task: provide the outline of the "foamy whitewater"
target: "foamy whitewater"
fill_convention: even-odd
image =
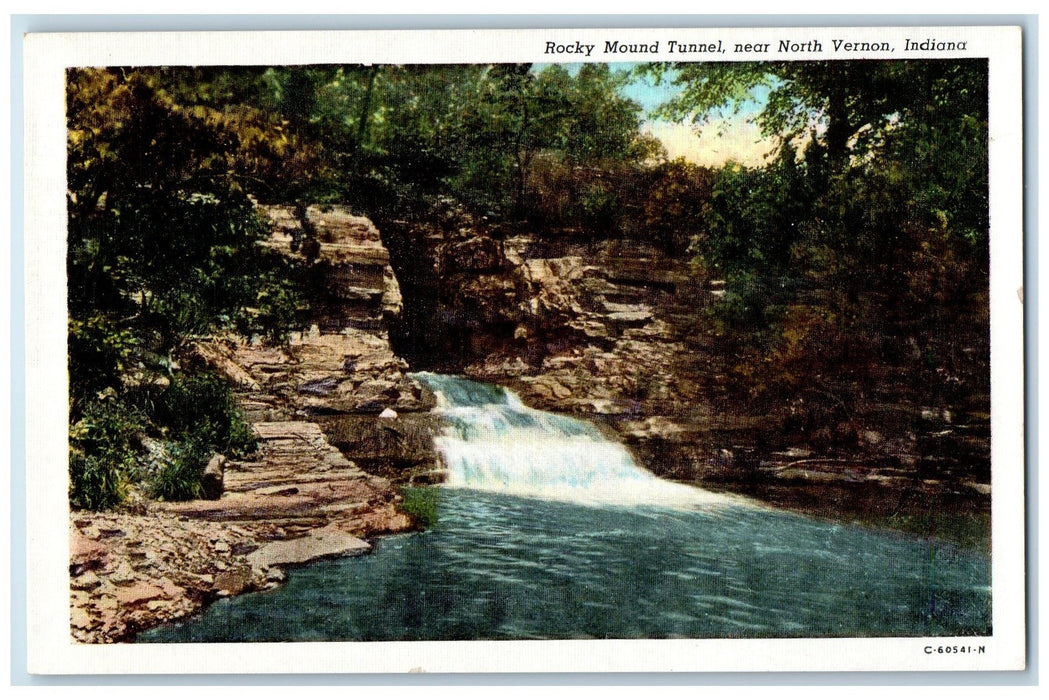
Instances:
[[[448,472],[447,486],[569,502],[599,505],[648,505],[679,508],[691,508],[742,504],[745,500],[659,479],[636,465],[624,446],[606,439],[594,425],[573,418],[536,410],[524,405],[516,394],[503,388],[454,377],[423,372],[411,375],[431,388],[439,400],[437,410],[447,427],[434,442]]]
[[[425,373],[416,377],[437,392],[446,428],[436,443],[449,471],[449,487],[436,495],[434,524],[424,532],[378,539],[370,556],[319,562],[289,572],[285,585],[274,591],[222,599],[197,618],[142,634],[142,642],[215,642],[652,639],[932,636],[966,636],[990,634],[990,568],[988,558],[937,541],[811,519],[658,479],[635,465],[627,452],[586,422],[530,409],[504,388]],[[915,640],[916,654],[927,642]]]

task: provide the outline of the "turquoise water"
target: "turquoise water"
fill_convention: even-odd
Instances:
[[[989,559],[942,543],[813,520],[685,486],[664,482],[637,468],[627,453],[586,423],[529,409],[504,390],[448,377],[417,375],[437,392],[448,429],[436,442],[450,473],[449,486],[440,490],[437,524],[427,532],[379,539],[368,557],[322,562],[293,571],[281,589],[222,600],[186,624],[158,629],[139,637],[147,642],[342,640],[401,640],[974,635],[990,633]]]

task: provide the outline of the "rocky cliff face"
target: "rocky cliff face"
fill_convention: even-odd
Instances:
[[[262,207],[274,226],[267,245],[308,263],[318,297],[312,325],[277,348],[233,336],[197,344],[195,358],[227,376],[261,444],[254,458],[229,462],[213,477],[222,486],[217,498],[177,503],[153,502],[139,498],[123,512],[71,514],[71,633],[80,642],[117,642],[157,624],[185,616],[217,597],[281,584],[285,567],[323,557],[359,554],[369,550],[362,538],[412,528],[412,521],[397,509],[400,498],[390,480],[409,480],[413,474],[434,472],[432,396],[406,374],[408,366],[389,346],[387,325],[402,313],[401,295],[385,249],[372,223],[341,208],[306,210],[304,220],[289,207]],[[224,460],[212,460],[218,470]]]
[[[653,246],[620,242],[546,241],[528,234],[502,237],[467,227],[449,231],[387,226],[388,236],[409,309],[418,302],[427,310],[414,318],[410,312],[394,330],[394,342],[421,367],[454,371],[514,387],[531,406],[592,417],[614,429],[657,473],[691,479],[718,441],[713,434],[738,427],[715,416],[708,389],[713,378],[703,355],[694,352],[704,341],[688,338],[689,323],[707,304],[711,293],[683,262],[668,259]]]
[[[313,278],[311,306],[314,320],[322,332],[337,333],[347,328],[364,329],[384,333],[388,322],[402,313],[403,307],[399,285],[390,265],[389,253],[383,243],[379,232],[369,219],[352,214],[347,207],[336,206],[323,207],[312,206],[301,212],[290,206],[261,206],[260,213],[272,223],[272,233],[267,245],[287,256],[310,264]]]
[[[700,278],[685,262],[665,256],[659,248],[637,241],[587,241],[569,236],[505,235],[470,221],[454,226],[386,224],[383,229],[404,294],[406,314],[392,326],[393,343],[417,368],[450,371],[511,386],[532,406],[587,417],[615,432],[649,468],[662,476],[753,493],[782,505],[800,504],[804,510],[834,514],[835,507],[908,512],[930,508],[930,494],[946,495],[973,512],[985,512],[988,485],[979,474],[981,460],[987,460],[986,417],[971,412],[944,423],[942,410],[923,410],[919,418],[887,377],[886,400],[874,404],[868,415],[849,416],[835,429],[849,433],[851,447],[830,449],[820,435],[786,430],[784,416],[747,414],[729,406],[715,353],[717,340],[699,321],[722,290],[717,282]],[[947,480],[924,476],[923,466],[933,460],[953,459],[961,446],[972,459]],[[934,454],[928,454],[931,440],[949,440]]]

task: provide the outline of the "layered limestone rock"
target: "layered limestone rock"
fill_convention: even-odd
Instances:
[[[284,568],[321,558],[362,554],[370,548],[362,538],[413,528],[412,520],[397,509],[400,498],[389,479],[409,481],[411,467],[423,474],[434,474],[432,395],[407,375],[408,366],[389,346],[387,324],[403,312],[400,289],[378,232],[371,222],[342,208],[260,207],[274,226],[268,245],[307,265],[318,293],[315,317],[307,330],[295,333],[279,348],[235,337],[197,343],[193,357],[227,377],[260,442],[257,454],[247,460],[214,461],[208,499],[174,503],[152,502],[136,497],[133,507],[118,513],[71,513],[71,632],[79,642],[119,642],[144,629],[186,616],[217,597],[279,585],[285,578]],[[336,446],[357,448],[372,471],[368,473]],[[333,445],[324,427],[340,438]]]
[[[495,380],[509,381],[530,405],[588,416],[612,428],[650,468],[666,476],[691,480],[704,468],[715,445],[725,437],[717,434],[708,388],[711,377],[680,328],[673,323],[676,314],[696,313],[706,302],[704,288],[683,263],[665,258],[656,248],[618,243],[562,245],[549,257],[534,257],[538,247],[532,237],[520,236],[506,240],[507,257],[518,262],[514,270],[521,314],[518,346],[471,364],[468,372]]]
[[[712,373],[689,334],[687,322],[708,303],[711,295],[704,280],[697,280],[686,263],[668,258],[654,247],[636,243],[550,240],[528,235],[502,236],[476,225],[423,227],[398,224],[386,227],[397,271],[410,301],[406,318],[398,321],[396,344],[414,353],[421,366],[458,372],[513,387],[533,407],[588,416],[615,430],[650,467],[663,474],[689,480],[706,468],[717,446],[735,426],[713,420],[715,412],[709,401]],[[411,308],[425,304],[425,313],[412,317]]]
[[[986,421],[971,411],[960,421],[929,410],[917,426],[899,424],[912,419],[915,408],[897,401],[870,405],[864,416],[850,416],[841,429],[856,437],[851,448],[827,449],[848,441],[784,429],[789,416],[747,415],[729,409],[716,355],[716,338],[702,320],[710,305],[725,295],[724,281],[700,278],[687,261],[667,256],[658,247],[638,241],[589,241],[565,232],[558,236],[508,235],[464,219],[457,225],[395,226],[390,245],[401,249],[393,258],[401,279],[412,279],[405,287],[409,309],[419,303],[427,309],[417,320],[407,316],[394,337],[397,345],[412,348],[419,367],[451,371],[510,386],[531,406],[588,417],[614,431],[652,471],[672,478],[750,490],[757,482],[822,487],[828,483],[859,483],[903,489],[949,489],[967,496],[987,490],[965,473],[949,486],[926,482],[922,465],[938,458],[936,473],[943,473],[945,458],[976,465],[987,458]],[[831,459],[814,468],[791,454],[799,449]],[[901,392],[886,379],[889,397]]]
[[[383,331],[387,322],[403,312],[403,303],[397,279],[390,265],[389,253],[383,243],[379,232],[369,219],[352,214],[348,208],[340,206],[312,206],[300,211],[290,206],[267,205],[259,208],[260,212],[272,222],[272,233],[267,245],[287,256],[310,264],[316,296],[311,302],[319,329],[326,332],[335,332],[351,327]]]

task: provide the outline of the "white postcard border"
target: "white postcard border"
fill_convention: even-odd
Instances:
[[[26,428],[28,652],[31,673],[308,673],[486,672],[1004,670],[1023,669],[1025,654],[1023,448],[1023,307],[1019,296],[1023,269],[1022,113],[1020,31],[1018,27],[875,27],[767,28],[463,30],[294,32],[179,32],[48,34],[28,35],[25,45],[25,150]],[[990,59],[992,398],[992,527],[993,635],[973,638],[674,640],[485,642],[84,645],[72,642],[69,630],[68,519],[66,484],[66,425],[65,171],[64,70],[73,65],[219,65],[337,63],[426,63],[693,60],[774,60],[943,58],[964,56]],[[890,42],[896,50],[812,55],[691,56],[666,53],[667,41],[771,43],[816,39],[827,47],[843,37],[852,42]],[[937,51],[900,51],[904,38],[966,42],[965,54]],[[609,41],[660,45],[661,51],[643,56],[599,53]],[[594,45],[589,56],[544,53],[549,43]],[[937,647],[982,647],[983,653],[937,653]]]

